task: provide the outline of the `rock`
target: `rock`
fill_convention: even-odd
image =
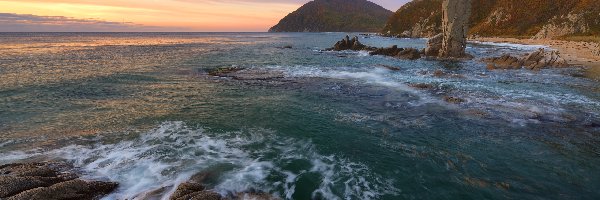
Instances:
[[[565,67],[569,66],[566,60],[560,56],[558,51],[547,51],[543,49],[539,49],[539,50],[526,56],[522,60],[523,64],[525,68],[533,70],[538,70],[544,68],[550,67],[554,68],[561,67]]]
[[[367,46],[362,44],[359,40],[357,36],[354,36],[351,40],[348,34],[346,37],[340,41],[339,40],[336,44],[335,43],[333,48],[327,50],[341,51],[346,50],[352,50],[356,51],[363,50],[368,50]]]
[[[599,56],[600,58],[600,44],[595,44],[595,48],[594,48],[592,53],[593,53],[594,56]]]
[[[198,183],[187,182],[179,185],[174,193],[171,195],[170,200],[219,200],[223,198],[217,193],[211,191],[205,190],[205,188],[202,184]]]
[[[491,70],[496,69],[519,69],[524,68],[532,70],[539,70],[545,68],[550,68],[565,67],[570,66],[565,59],[563,59],[557,51],[548,51],[544,49],[540,49],[537,51],[519,58],[506,54],[499,57],[490,58],[486,58],[481,61],[488,63],[487,68]]]
[[[418,83],[416,84],[410,84],[409,86],[419,89],[429,90],[434,88],[436,87],[432,84],[424,83]]]
[[[446,76],[446,72],[445,74],[442,70],[436,70],[435,72],[434,70],[433,76],[436,77],[442,77]]]
[[[118,185],[117,183],[108,182],[92,181],[86,181],[78,179],[68,181],[55,184],[48,187],[40,187],[22,192],[16,195],[10,197],[5,200],[39,199],[58,200],[67,199],[96,199],[101,196],[109,193],[113,191]]]
[[[518,58],[506,54],[499,57],[489,58],[487,58],[483,59],[484,62],[488,63],[488,64],[487,68],[491,70],[496,69],[519,69],[523,66],[523,62]]]
[[[467,56],[465,52],[467,35],[469,26],[469,18],[471,14],[471,0],[444,0],[442,7],[443,16],[442,25],[442,32],[443,36],[442,41],[442,46],[439,53],[439,56],[445,58],[463,58]]]
[[[427,41],[427,46],[424,51],[424,54],[427,56],[438,56],[441,48],[442,48],[443,34],[438,34],[431,38]]]
[[[419,51],[419,50],[412,48],[406,48],[402,50],[394,57],[402,59],[415,60],[421,58],[421,54]]]
[[[285,45],[287,46],[283,46],[282,48],[287,49],[292,49],[292,46],[290,45]]]
[[[380,48],[372,52],[370,52],[370,55],[381,55],[395,57],[401,59],[406,59],[413,60],[421,58],[421,54],[417,49],[411,48],[398,48],[396,44],[394,46],[387,48]]]
[[[443,97],[444,101],[451,103],[458,104],[465,102],[465,100],[457,97],[456,97],[447,96]]]
[[[80,180],[76,174],[69,172],[70,166],[64,163],[51,162],[45,163],[33,163],[11,164],[0,166],[0,198],[6,198],[7,200],[30,199],[94,199],[109,193],[115,189],[118,185],[118,183],[94,181],[88,181]]]
[[[393,47],[385,48],[380,48],[374,51],[370,52],[370,55],[379,55],[392,56],[396,56],[399,52],[403,50],[402,48],[398,48],[398,46],[396,45],[391,46]]]
[[[224,77],[228,76],[228,74],[235,72],[237,72],[245,69],[246,68],[236,67],[223,67],[219,68],[213,69],[208,72],[209,75],[213,76],[217,76]]]

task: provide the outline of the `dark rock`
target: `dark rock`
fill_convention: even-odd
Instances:
[[[6,198],[7,200],[30,199],[94,199],[98,197],[109,193],[116,188],[118,184],[110,182],[88,181],[79,180],[76,174],[69,172],[70,166],[64,163],[52,162],[46,163],[33,163],[11,164],[0,166],[0,198]]]
[[[226,77],[229,74],[234,72],[238,72],[239,71],[244,70],[244,68],[238,67],[223,67],[219,68],[213,69],[208,72],[209,75],[214,76]]]
[[[465,102],[465,100],[461,98],[457,97],[446,96],[442,99],[445,99],[443,100],[450,103],[459,104]]]
[[[424,83],[419,83],[415,84],[411,84],[410,86],[418,89],[424,89],[429,90],[434,88],[436,87],[432,84]]]
[[[336,44],[335,43],[333,48],[327,50],[341,51],[346,50],[352,50],[356,51],[365,50],[371,49],[361,43],[360,42],[357,36],[354,36],[351,40],[349,35],[346,35],[346,37],[340,41],[339,40]]]
[[[286,49],[290,49],[294,48],[290,45],[285,45],[287,46],[284,46],[281,48]]]
[[[380,48],[374,51],[370,52],[370,55],[377,55],[392,56],[396,56],[401,51],[405,49],[401,48],[397,48],[399,47],[396,45],[391,46],[393,47],[385,48]]]
[[[421,58],[421,52],[419,52],[419,50],[412,48],[406,48],[399,52],[395,57],[402,59],[415,60]]]

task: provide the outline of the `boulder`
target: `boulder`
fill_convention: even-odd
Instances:
[[[218,200],[222,199],[221,195],[217,193],[211,191],[205,190],[205,187],[201,184],[199,183],[187,182],[179,185],[174,193],[171,195],[170,200]]]
[[[424,51],[425,56],[438,56],[441,48],[442,48],[443,34],[438,34],[431,38],[427,41],[427,46]]]
[[[86,181],[78,179],[78,176],[70,171],[71,167],[65,163],[53,162],[45,163],[19,163],[0,166],[0,198],[9,200],[32,199],[96,199],[113,191],[118,185],[117,183],[96,181]]]
[[[525,68],[533,70],[537,70],[550,67],[554,68],[561,67],[565,67],[569,66],[566,60],[561,57],[558,51],[548,51],[544,49],[539,49],[539,50],[528,55],[522,58],[523,64]]]
[[[523,62],[520,59],[507,54],[506,54],[499,57],[487,58],[483,59],[484,62],[488,63],[488,64],[487,68],[491,70],[496,69],[519,69],[523,66]]]
[[[566,60],[561,57],[558,51],[551,51],[543,49],[539,49],[538,51],[528,54],[519,58],[506,54],[499,57],[486,58],[482,61],[487,63],[487,69],[491,70],[498,69],[519,69],[524,68],[532,70],[539,70],[545,68],[554,68],[565,67],[569,66]]]
[[[370,55],[381,55],[395,57],[401,59],[406,59],[413,60],[421,58],[421,51],[420,53],[417,49],[411,48],[398,48],[396,44],[394,46],[387,48],[380,48],[374,51],[370,52]]]
[[[439,53],[439,56],[445,58],[463,58],[468,56],[465,51],[469,24],[469,18],[471,14],[471,0],[444,0],[442,7],[443,16],[442,25],[442,46]]]

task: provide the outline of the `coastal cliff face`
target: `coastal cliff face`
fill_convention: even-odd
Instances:
[[[526,36],[541,39],[572,35],[600,35],[600,0],[473,0],[471,4],[470,25],[469,35],[488,36]],[[382,32],[391,36],[410,37],[430,37],[442,32],[441,28],[442,14],[442,0],[416,0],[406,4],[392,16]]]
[[[315,0],[304,5],[297,10],[289,14],[276,25],[271,28],[268,32],[379,32],[393,12],[386,9],[372,2],[364,0]]]

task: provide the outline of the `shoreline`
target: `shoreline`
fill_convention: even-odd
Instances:
[[[591,42],[581,42],[547,39],[522,39],[512,38],[490,37],[479,37],[477,38],[469,38],[468,42],[476,41],[483,42],[504,43],[508,43],[530,45],[543,45],[559,51],[561,56],[566,59],[569,64],[574,65],[585,66],[585,77],[595,80],[600,80],[600,56],[593,55],[593,48],[598,48],[598,44]]]

